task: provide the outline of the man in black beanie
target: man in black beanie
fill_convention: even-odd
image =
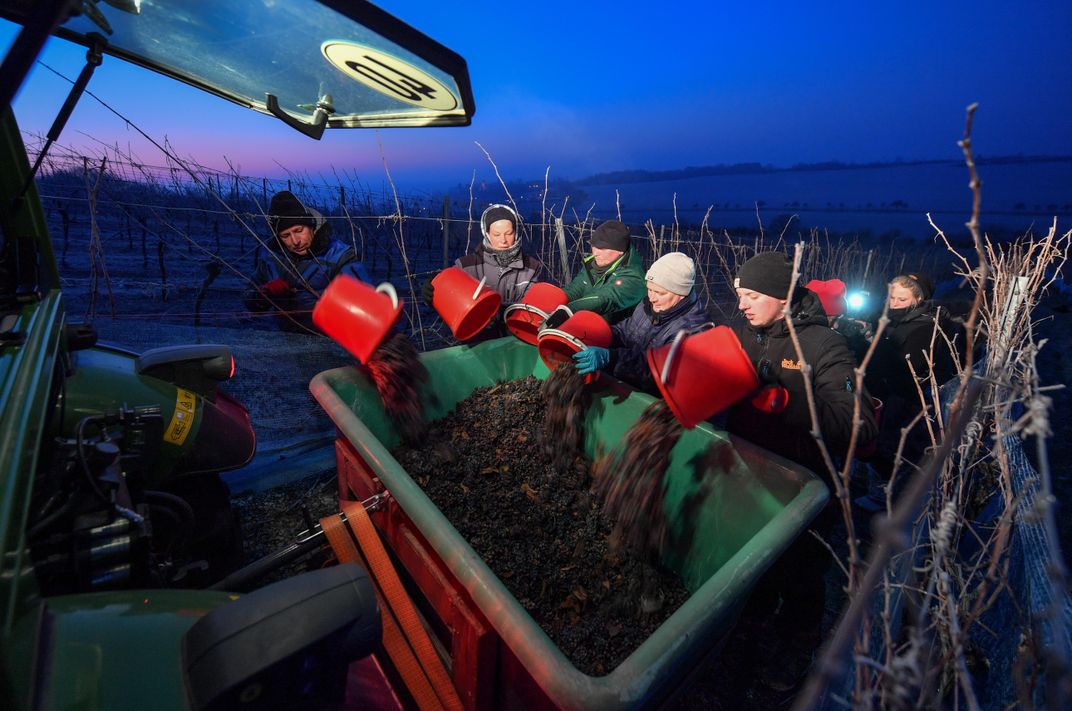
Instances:
[[[270,203],[267,217],[271,230],[282,246],[297,254],[304,254],[312,245],[313,232],[317,226],[317,222],[310,211],[290,191],[282,191],[274,195]],[[296,229],[305,227],[308,231]]]
[[[822,438],[835,459],[844,457],[853,428],[856,364],[844,338],[830,327],[819,296],[800,286],[790,295],[794,262],[782,252],[759,253],[740,266],[735,281],[739,309],[746,318],[731,325],[762,381],[757,394],[736,404],[729,413],[727,430],[814,471],[833,491],[831,476],[811,432],[812,425],[803,378],[803,363],[810,365],[813,392]],[[749,603],[749,614],[773,621],[779,649],[767,656],[768,663],[760,672],[760,680],[779,692],[793,689],[802,680],[814,649],[818,646],[825,598],[825,574],[832,556],[812,534],[805,531],[761,579]],[[857,444],[862,447],[876,436],[877,430],[871,398],[865,391],[861,398],[861,423]],[[812,524],[812,529],[826,540],[840,512],[833,497]],[[793,343],[786,321],[790,317],[801,346],[799,355]]]
[[[629,316],[645,294],[646,290],[642,260],[631,242],[629,227],[617,220],[609,220],[599,225],[592,233],[590,240],[591,254],[585,257],[581,269],[564,289],[569,300],[567,307],[571,312],[586,310],[596,312],[613,324]]]
[[[745,289],[767,295],[783,302],[789,298],[789,292],[792,281],[793,263],[784,253],[771,251],[757,254],[742,265],[734,282],[735,289]]]
[[[280,329],[317,333],[312,323],[311,312],[320,295],[333,278],[342,274],[367,282],[369,277],[354,249],[331,236],[331,227],[319,212],[306,206],[291,191],[282,191],[273,196],[266,217],[273,236],[258,253],[251,286],[247,291],[243,300],[250,311],[275,311]]]
[[[746,320],[731,325],[764,384],[755,400],[738,403],[731,412],[730,426],[736,433],[807,467],[823,477],[830,477],[811,432],[812,425],[802,377],[802,360],[811,365],[813,389],[825,444],[836,454],[845,450],[852,432],[852,414],[855,397],[855,362],[843,338],[830,328],[820,298],[806,288],[798,287],[790,298],[793,269],[793,261],[784,253],[773,251],[757,254],[741,266],[734,282],[739,308]],[[864,397],[864,423],[857,441],[862,445],[875,435],[875,425],[869,397]],[[786,324],[787,312],[797,333],[802,353],[797,353]]]

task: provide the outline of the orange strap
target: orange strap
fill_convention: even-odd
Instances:
[[[438,698],[426,673],[399,629],[392,610],[385,602],[378,585],[373,585],[381,612],[384,648],[409,691],[422,711],[442,711],[443,707]],[[323,518],[320,522],[323,530],[340,562],[364,562],[339,513]]]
[[[347,502],[342,506],[351,530],[355,536],[381,592],[388,602],[401,627],[403,632],[434,688],[437,696],[443,707],[449,711],[463,711],[463,707],[450,677],[431,641],[384,548],[379,536],[363,506],[356,502]]]
[[[320,524],[339,562],[343,563],[356,562],[360,559],[352,538],[347,532],[343,520],[339,514],[334,514],[320,519]]]
[[[362,556],[374,583],[382,617],[384,647],[421,711],[462,711],[463,707],[451,680],[393,567],[364,507],[355,501],[342,506],[353,537],[347,531],[340,513],[321,519],[321,526],[340,562],[359,561]],[[354,546],[355,536],[361,550]]]

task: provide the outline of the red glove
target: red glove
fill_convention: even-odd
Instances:
[[[778,414],[785,410],[789,399],[789,392],[785,387],[778,385],[770,385],[761,389],[751,400],[753,406],[763,412],[771,414]]]
[[[261,290],[268,295],[274,297],[283,297],[293,293],[294,290],[286,280],[282,278],[277,278],[268,282],[261,286]]]

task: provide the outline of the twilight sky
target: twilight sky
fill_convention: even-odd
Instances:
[[[781,166],[824,160],[859,161],[956,157],[967,104],[980,102],[973,136],[980,155],[1072,154],[1072,3],[992,0],[893,3],[817,2],[724,3],[716,0],[655,3],[548,1],[526,5],[484,1],[382,0],[379,5],[464,56],[468,63],[477,109],[468,128],[328,131],[317,143],[281,123],[107,57],[88,88],[157,140],[168,139],[179,154],[211,166],[226,167],[225,156],[246,175],[282,176],[286,170],[328,174],[332,165],[377,183],[383,176],[382,152],[397,182],[467,183],[474,171],[485,177],[491,170],[476,141],[486,147],[505,177],[533,178],[550,168],[552,177],[579,178],[597,172],[636,168],[657,169],[751,161]],[[158,162],[159,155],[116,117],[85,96],[60,140],[63,144],[99,150],[99,142],[127,146],[145,162]],[[14,103],[23,130],[46,133],[70,85],[38,66]],[[84,49],[53,38],[40,59],[73,80],[83,64]],[[0,43],[7,48],[17,28],[0,20]]]

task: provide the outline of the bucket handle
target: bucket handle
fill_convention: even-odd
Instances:
[[[585,342],[576,336],[560,329],[546,328],[539,331],[539,339],[541,340],[546,336],[555,336],[569,343],[579,350],[584,350],[590,348]]]
[[[705,331],[716,326],[715,322],[709,321],[691,330],[680,329],[675,336],[663,367],[661,374],[661,378],[663,385],[667,384],[672,361],[678,351],[681,342],[686,335],[691,335]]]
[[[666,358],[660,375],[663,385],[667,385],[671,366],[683,340],[688,334],[687,329],[681,329],[676,333]]]
[[[471,298],[474,301],[476,301],[487,280],[487,276],[485,274],[481,279],[476,288]]]
[[[531,305],[522,303],[517,303],[507,306],[504,310],[504,317],[515,311],[523,311],[535,314],[542,318],[546,318],[549,315],[543,310]]]
[[[396,290],[390,282],[383,282],[376,287],[375,286],[375,291],[384,293],[388,295],[392,301],[392,308],[397,308],[399,302]]]

